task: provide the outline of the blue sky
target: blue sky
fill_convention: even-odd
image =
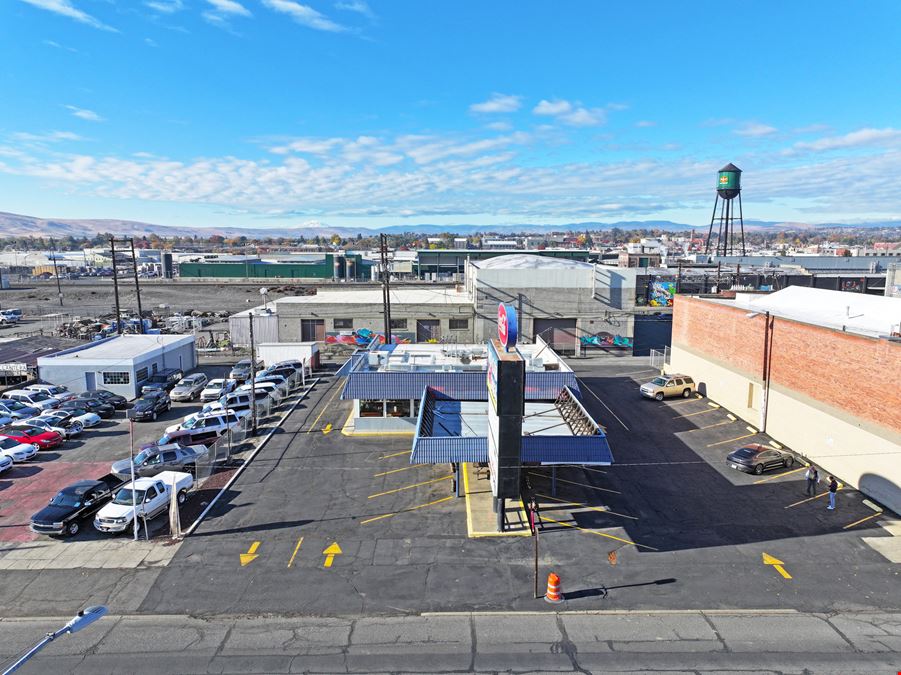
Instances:
[[[174,225],[286,227],[318,222],[359,227],[419,223],[535,223],[667,219],[703,226],[709,221],[716,170],[730,160],[742,168],[746,218],[784,221],[843,222],[901,217],[901,2],[848,3],[503,2],[248,0],[4,0],[0,5],[0,210],[47,217],[122,218]]]

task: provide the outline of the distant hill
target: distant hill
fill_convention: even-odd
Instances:
[[[625,230],[638,229],[655,229],[667,231],[704,230],[709,224],[701,223],[692,225],[665,220],[602,222],[592,221],[553,225],[520,223],[487,226],[466,224],[452,225],[419,224],[395,225],[378,228],[331,226],[314,220],[293,227],[265,228],[242,228],[238,227],[204,228],[186,226],[154,224],[128,220],[43,218],[0,212],[0,237],[16,237],[28,234],[41,237],[92,236],[108,232],[116,235],[140,237],[155,234],[162,237],[183,236],[209,237],[217,234],[226,237],[246,236],[250,238],[273,237],[299,237],[332,236],[353,237],[360,233],[367,235],[382,233],[397,234],[412,232],[428,236],[449,232],[462,236],[491,233],[500,235],[521,234],[544,234],[549,232],[610,230],[615,227]],[[799,222],[782,222],[745,220],[746,231],[773,231],[851,228],[886,229],[901,228],[901,221],[879,221],[851,224],[835,223],[815,224]]]

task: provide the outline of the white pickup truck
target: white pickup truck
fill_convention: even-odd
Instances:
[[[174,482],[178,505],[183,504],[187,497],[187,493],[193,485],[193,477],[188,473],[169,471],[164,471],[152,477],[139,478],[133,482],[128,482],[117,491],[112,500],[97,513],[94,520],[94,527],[99,531],[109,533],[120,533],[131,529],[137,515],[139,528],[143,520],[148,521],[167,510],[171,500],[171,490]],[[136,505],[136,514],[133,505],[133,500]]]

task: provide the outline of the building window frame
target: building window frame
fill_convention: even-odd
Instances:
[[[335,330],[352,330],[354,327],[353,322],[353,318],[334,318],[333,321],[333,326]]]
[[[135,382],[141,382],[149,378],[149,371],[147,367],[142,367],[135,371]]]
[[[407,330],[407,318],[401,319],[391,319],[390,324],[390,328],[393,330]]]
[[[449,321],[449,330],[469,330],[469,318],[450,318]]]
[[[131,382],[131,373],[128,371],[102,371],[102,379],[104,385],[129,385]]]

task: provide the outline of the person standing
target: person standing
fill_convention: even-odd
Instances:
[[[835,477],[830,475],[827,480],[828,480],[829,502],[828,510],[835,510],[835,503],[836,493],[838,489],[838,483]]]
[[[809,496],[816,496],[816,488],[819,480],[818,471],[814,465],[810,465],[805,473],[806,483],[806,494]]]

